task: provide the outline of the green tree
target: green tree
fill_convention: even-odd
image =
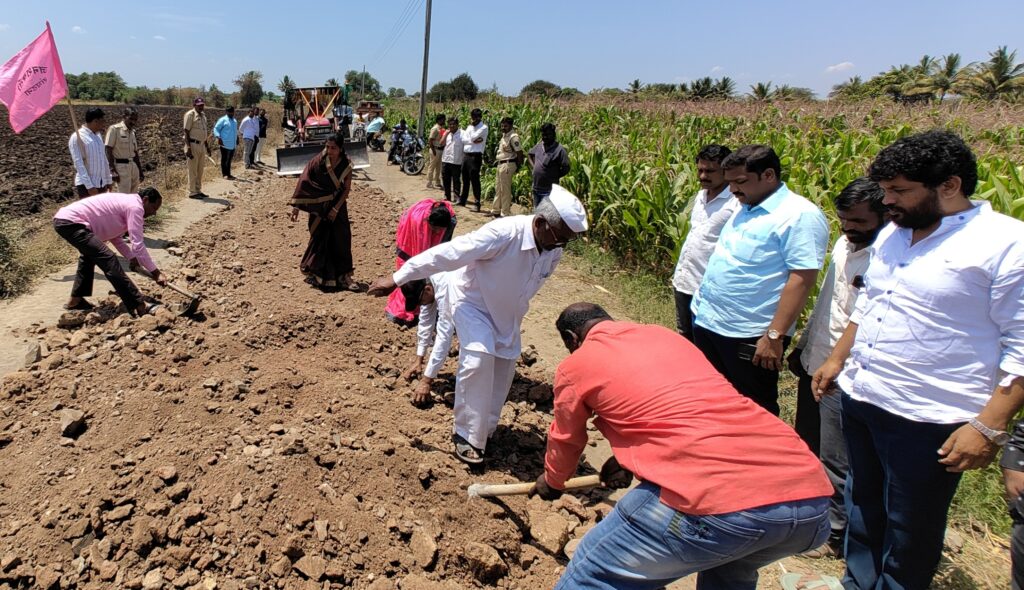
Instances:
[[[239,95],[238,100],[240,106],[249,106],[258,104],[263,95],[262,81],[263,77],[262,73],[258,71],[252,70],[242,74],[234,80],[234,84],[239,87]]]
[[[368,72],[362,72],[355,70],[348,70],[345,75],[345,82],[350,85],[352,89],[353,100],[377,100],[383,97],[380,82]]]
[[[735,83],[730,77],[722,77],[714,83],[713,92],[714,98],[723,99],[730,99],[735,93]]]
[[[332,77],[325,81],[324,86],[332,87],[336,87],[341,86],[337,79]]]
[[[218,108],[222,108],[226,106],[226,95],[218,88],[216,84],[211,84],[206,94],[207,98],[211,105]]]
[[[643,86],[639,79],[635,79],[631,82],[630,82],[627,88],[628,91],[633,94],[638,94],[642,90]]]
[[[427,99],[433,102],[444,102],[454,100],[454,91],[449,81],[435,83],[428,92]]]
[[[557,95],[558,98],[571,98],[582,95],[582,92],[578,89],[574,87],[562,87],[559,91]]]
[[[989,100],[1007,99],[1024,93],[1024,63],[1015,63],[1017,51],[1010,52],[1005,45],[990,53],[989,61],[971,65],[970,72],[965,78],[963,85],[965,94]]]
[[[710,77],[703,77],[693,81],[690,85],[687,97],[693,100],[707,100],[715,97],[716,91],[714,80]]]
[[[288,75],[284,75],[282,79],[278,82],[277,87],[280,92],[284,95],[287,95],[290,91],[295,89],[296,85],[292,79]]]
[[[811,89],[804,87],[796,87],[788,85],[782,85],[777,88],[773,94],[773,99],[782,100],[811,101],[815,100],[815,94]]]
[[[920,77],[908,90],[911,94],[927,93],[933,96],[937,96],[940,101],[944,99],[947,94],[953,91],[961,83],[961,75],[964,71],[961,65],[961,56],[955,52],[943,57],[941,61],[933,61],[930,70]]]
[[[403,88],[389,87],[387,93],[389,98],[403,98],[407,96],[406,90]]]
[[[843,100],[860,100],[868,97],[866,86],[861,76],[854,76],[848,80],[839,84],[833,85],[828,97]]]
[[[749,95],[754,101],[761,102],[769,102],[773,97],[772,81],[767,82],[759,82],[750,86],[751,90]]]
[[[455,100],[468,101],[476,99],[479,93],[479,88],[468,73],[463,73],[453,78],[450,82],[451,87]]]
[[[673,83],[649,83],[644,88],[644,92],[652,94],[663,95],[671,95],[677,93],[677,85]]]
[[[520,96],[551,97],[557,96],[561,89],[558,85],[549,81],[539,79],[525,85],[520,92]]]

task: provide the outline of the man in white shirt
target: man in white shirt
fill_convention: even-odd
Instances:
[[[432,385],[445,361],[450,350],[455,330],[453,315],[454,306],[460,295],[459,287],[464,268],[455,271],[438,273],[426,279],[413,280],[404,284],[401,288],[405,301],[406,311],[411,312],[419,309],[419,321],[417,327],[417,349],[416,358],[402,375],[408,381],[412,381],[418,373],[423,373],[412,399],[412,403],[417,406],[425,404],[429,398]],[[424,367],[427,350],[432,344],[429,361]]]
[[[724,224],[740,206],[739,201],[734,198],[725,179],[721,163],[732,151],[723,145],[709,144],[700,150],[695,159],[698,179],[702,188],[693,199],[689,229],[682,247],[672,280],[677,318],[677,332],[693,342],[693,320],[691,308],[693,296],[699,286]]]
[[[257,109],[250,108],[247,115],[240,124],[239,129],[243,138],[244,148],[244,163],[246,169],[251,169],[255,166],[254,159],[254,148],[259,132],[259,119],[256,113]]]
[[[467,206],[470,188],[472,188],[475,201],[474,211],[479,212],[481,207],[481,183],[480,178],[483,160],[483,155],[486,145],[489,128],[482,120],[482,111],[478,108],[474,108],[471,112],[471,123],[463,132],[465,158],[462,165],[462,188],[458,205]]]
[[[444,146],[441,157],[442,167],[442,184],[446,201],[455,202],[461,193],[461,183],[462,165],[465,157],[462,131],[458,128],[459,122],[458,117],[451,117],[448,121],[448,131],[444,138]]]
[[[828,396],[817,402],[811,389],[811,376],[825,361],[847,327],[857,297],[861,290],[870,259],[870,248],[886,221],[886,208],[883,202],[884,192],[877,183],[863,176],[848,184],[833,200],[842,232],[831,252],[831,263],[823,280],[815,306],[795,348],[788,358],[789,369],[799,378],[795,429],[811,450],[820,458],[834,489],[829,511],[831,534],[826,544],[803,555],[811,557],[841,557],[847,521],[844,499],[845,482],[848,468],[841,423],[840,396]]]
[[[82,198],[109,191],[113,184],[110,168],[106,153],[104,140],[101,133],[106,126],[104,112],[98,108],[89,108],[85,114],[85,123],[74,133],[69,138],[68,146],[76,172],[74,182],[77,195]]]
[[[586,212],[576,196],[556,185],[545,206],[537,208],[534,215],[512,216],[495,220],[475,231],[429,249],[411,258],[393,275],[379,278],[370,286],[369,295],[385,296],[398,286],[442,272],[464,269],[457,285],[461,295],[454,304],[453,317],[460,345],[455,397],[454,441],[457,458],[471,464],[482,463],[487,441],[495,431],[514,376],[515,363],[521,352],[521,322],[529,307],[529,302],[558,265],[564,245],[588,229]]]
[[[869,168],[869,176],[883,187],[892,222],[883,229],[871,248],[871,261],[849,325],[828,359],[815,374],[812,383],[816,396],[827,393],[837,375],[849,461],[847,499],[848,517],[845,588],[928,588],[941,557],[948,510],[963,471],[986,466],[1009,437],[1004,428],[1024,403],[1024,222],[994,212],[987,201],[970,201],[978,180],[976,159],[968,146],[955,133],[933,131],[904,137],[881,151]]]

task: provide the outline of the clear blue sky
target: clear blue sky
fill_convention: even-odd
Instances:
[[[513,2],[434,0],[429,84],[468,72],[482,89],[496,83],[500,92],[515,95],[524,84],[539,78],[586,91],[598,87],[624,87],[636,77],[645,83],[687,81],[707,75],[732,77],[742,93],[758,80],[810,87],[822,98],[832,85],[855,75],[869,77],[894,64],[915,62],[924,54],[960,53],[966,62],[986,59],[988,52],[1003,44],[1020,51],[1018,59],[1024,62],[1024,0],[933,1],[734,0],[730,2],[567,0],[520,0]],[[272,90],[285,73],[301,85],[315,85],[364,65],[386,87],[404,87],[410,94],[419,89],[422,64],[424,0],[325,1],[176,2],[48,0],[22,3],[0,0],[0,60],[5,60],[32,40],[50,20],[66,72],[117,71],[128,84],[154,87],[211,85],[233,91],[232,80],[241,72],[254,69],[264,73],[264,87]]]

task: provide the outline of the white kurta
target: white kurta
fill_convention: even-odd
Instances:
[[[460,296],[457,286],[462,270],[446,273],[440,273],[429,277],[434,289],[435,297],[434,303],[420,307],[419,320],[417,331],[417,356],[423,357],[433,342],[429,360],[423,373],[428,378],[436,378],[449,353],[455,331],[453,316],[454,305]]]
[[[400,285],[412,280],[428,278],[436,273],[465,268],[457,284],[462,296],[454,307],[454,318],[461,345],[464,349],[489,354],[506,359],[516,359],[521,351],[521,322],[529,307],[529,302],[556,267],[562,255],[562,250],[541,251],[537,248],[532,229],[534,215],[506,217],[492,221],[479,229],[429,249],[409,259],[393,276],[395,283]]]

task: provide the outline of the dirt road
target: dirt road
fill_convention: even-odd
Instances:
[[[565,353],[553,329],[554,316],[569,302],[594,299],[622,317],[612,299],[564,263],[538,295],[524,324],[524,345],[537,348],[539,363],[520,367],[482,476],[469,470],[450,455],[452,360],[443,372],[433,405],[421,411],[408,404],[409,387],[395,379],[415,351],[415,335],[383,320],[383,301],[353,293],[325,294],[305,286],[297,266],[306,241],[305,224],[287,222],[285,203],[295,181],[266,174],[224,196],[234,207],[217,206],[176,241],[182,257],[162,264],[204,297],[201,316],[191,320],[165,315],[157,318],[95,317],[88,324],[65,329],[53,327],[54,308],[66,295],[66,282],[41,287],[54,290],[31,305],[5,307],[26,327],[42,322],[31,334],[45,344],[44,359],[29,368],[7,376],[0,391],[0,587],[151,588],[551,588],[565,562],[564,551],[612,507],[599,490],[553,503],[516,497],[497,502],[467,499],[466,488],[475,481],[530,481],[540,472],[550,409],[550,373]],[[424,177],[407,178],[374,157],[374,167],[357,184],[350,203],[357,277],[365,282],[392,270],[393,228],[408,203],[433,193],[420,188]],[[479,226],[486,218],[459,208],[459,232]],[[587,461],[596,468],[607,454],[595,433]],[[182,215],[166,229],[181,227],[189,216]],[[43,314],[37,307],[54,296]]]

